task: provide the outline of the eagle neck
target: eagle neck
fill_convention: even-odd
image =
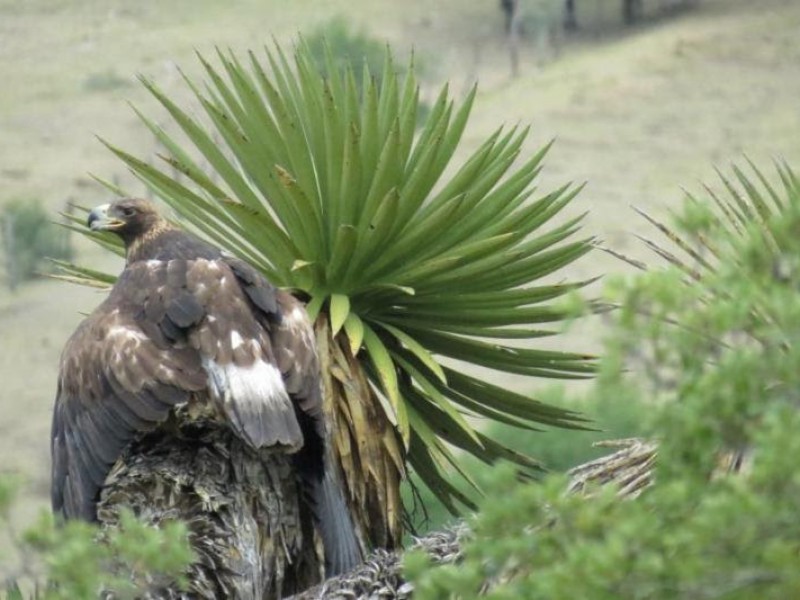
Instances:
[[[162,239],[170,232],[178,230],[163,219],[149,228],[143,233],[129,239],[124,239],[126,250],[126,261],[129,265],[134,262],[156,258],[163,246]]]

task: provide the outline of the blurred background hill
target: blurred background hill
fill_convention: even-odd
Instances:
[[[461,152],[465,154],[499,125],[531,124],[530,152],[554,138],[557,142],[546,161],[542,184],[551,188],[571,180],[589,183],[575,204],[576,210],[587,211],[586,233],[600,237],[610,248],[640,258],[647,254],[634,235],[646,228],[630,205],[661,215],[682,200],[681,186],[699,189],[699,181],[714,181],[714,168],[740,159],[744,152],[761,166],[778,157],[800,165],[800,3],[796,0],[642,0],[642,12],[634,26],[623,24],[619,0],[575,0],[578,30],[564,32],[561,0],[519,0],[519,63],[514,77],[502,10],[495,0],[408,0],[180,1],[165,3],[152,1],[0,0],[0,214],[11,214],[13,205],[40,203],[46,217],[57,222],[70,201],[88,207],[108,200],[108,193],[87,175],[93,173],[138,193],[142,189],[94,136],[99,136],[134,153],[155,158],[156,144],[128,105],[129,101],[158,121],[158,110],[134,77],[141,72],[173,97],[190,99],[179,70],[198,76],[201,70],[194,51],[211,56],[215,47],[255,51],[274,40],[289,44],[300,31],[307,37],[340,27],[393,48],[400,64],[414,47],[425,96],[432,94],[447,80],[456,94],[465,93],[476,79],[480,90]],[[98,291],[39,278],[10,287],[7,249],[0,252],[0,469],[22,473],[28,484],[20,518],[27,521],[48,502],[50,421],[60,350],[76,324],[103,298]],[[121,261],[75,238],[70,248],[79,262],[98,268],[119,271]],[[623,265],[601,252],[578,263],[569,275],[578,278],[621,270]],[[572,336],[595,341],[600,335],[590,325]],[[46,252],[58,253],[61,241]]]

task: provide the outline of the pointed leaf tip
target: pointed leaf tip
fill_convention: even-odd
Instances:
[[[363,323],[358,315],[351,311],[347,316],[344,323],[344,328],[347,335],[351,353],[354,357],[357,355],[363,342],[364,331],[364,327]]]
[[[343,294],[332,294],[330,301],[330,315],[331,331],[333,336],[337,335],[341,329],[350,313],[350,300],[348,296]]]
[[[396,366],[382,340],[369,326],[364,324],[363,340],[370,358],[376,370],[383,391],[390,404],[390,408],[395,414],[389,416],[395,423],[407,449],[410,441],[410,433],[407,409],[405,401],[400,395],[397,377]]]
[[[311,321],[316,321],[317,316],[318,316],[324,302],[325,298],[325,294],[317,294],[313,295],[311,299],[306,306],[306,311]]]
[[[314,264],[313,262],[300,259],[296,259],[292,264],[291,271],[297,271],[301,269],[305,268]]]

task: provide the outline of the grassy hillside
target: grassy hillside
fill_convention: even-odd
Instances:
[[[660,213],[680,200],[679,186],[713,180],[713,166],[739,159],[743,151],[762,165],[776,155],[800,166],[800,38],[800,5],[794,0],[702,0],[697,10],[624,32],[608,27],[568,39],[557,59],[540,65],[541,51],[535,42],[523,47],[521,76],[512,81],[502,34],[502,18],[494,0],[378,1],[331,0],[193,2],[38,0],[24,3],[0,0],[0,68],[4,87],[0,99],[0,203],[14,197],[40,197],[55,211],[69,198],[92,206],[108,196],[85,176],[89,171],[130,184],[130,178],[94,137],[95,133],[142,155],[154,152],[153,142],[125,102],[129,101],[158,115],[133,75],[143,73],[174,94],[186,95],[176,65],[197,74],[194,50],[210,53],[214,47],[255,48],[274,36],[283,42],[340,14],[404,50],[414,44],[427,68],[430,88],[447,79],[459,93],[477,77],[482,84],[464,150],[502,123],[532,123],[530,150],[554,137],[558,140],[546,165],[544,185],[585,180],[589,183],[575,209],[590,211],[586,227],[616,249],[634,255],[644,254],[632,234],[643,229],[630,204]],[[49,429],[58,358],[62,344],[84,314],[101,300],[97,292],[59,283],[36,282],[11,295],[0,289],[0,452],[6,469],[26,473],[31,501],[21,509],[26,520],[45,503],[49,481]],[[575,277],[621,268],[609,258],[600,254],[575,266]],[[78,259],[101,267],[118,270],[120,262],[81,244]],[[574,347],[598,336],[585,328],[572,337]]]

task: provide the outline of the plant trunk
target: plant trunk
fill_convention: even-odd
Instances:
[[[17,268],[14,219],[12,211],[6,211],[5,217],[0,219],[0,223],[3,227],[3,234],[2,239],[5,246],[7,283],[9,290],[13,292],[17,286]]]
[[[575,8],[575,4],[574,0],[565,0],[564,19],[564,29],[568,31],[575,31],[578,27],[576,17]]]
[[[641,12],[641,0],[623,0],[623,18],[626,24],[631,25],[637,21]]]
[[[352,354],[344,333],[332,337],[327,315],[321,313],[316,322],[315,327],[323,383],[324,403],[327,422],[332,424],[333,456],[339,468],[347,502],[363,549],[378,548],[390,550],[399,547],[402,540],[402,508],[400,496],[400,484],[405,474],[405,454],[402,443],[381,402],[367,380],[362,366]]]
[[[519,74],[519,50],[520,26],[520,19],[518,1],[514,0],[510,3],[509,17],[507,31],[508,44],[511,67],[511,72],[512,78],[516,78]]]
[[[181,592],[171,582],[148,582],[151,591],[147,598],[256,599],[277,599],[307,588],[321,580],[322,563],[311,519],[299,501],[297,483],[290,455],[266,451],[255,452],[219,424],[202,421],[192,422],[180,413],[174,421],[136,442],[116,464],[106,483],[98,509],[98,517],[104,528],[117,526],[120,507],[130,508],[146,523],[157,525],[166,521],[181,520],[188,525],[191,544],[197,557],[187,573],[189,589]]]

